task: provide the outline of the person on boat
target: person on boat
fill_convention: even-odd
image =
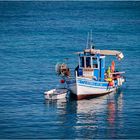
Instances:
[[[107,73],[107,78],[111,78],[111,70],[109,66],[106,73]]]
[[[111,74],[112,72],[111,76],[112,74],[112,79],[115,80],[119,77],[120,77],[120,74],[115,74],[116,70],[115,72],[115,63],[116,62],[112,61],[111,66]]]
[[[108,88],[112,86],[114,86],[114,82],[111,72],[111,67],[108,67],[106,74],[106,79],[105,79],[108,83]]]
[[[112,61],[111,66],[111,73],[114,73],[115,71],[115,63],[116,62]]]

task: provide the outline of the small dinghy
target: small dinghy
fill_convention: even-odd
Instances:
[[[59,99],[63,99],[67,98],[67,94],[68,90],[65,88],[57,88],[59,89],[54,89],[47,91],[44,93],[45,99],[52,100],[52,99],[55,100]]]

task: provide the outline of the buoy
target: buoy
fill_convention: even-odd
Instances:
[[[113,80],[109,82],[109,86],[114,86],[114,81]]]
[[[61,83],[65,83],[65,80],[61,79],[60,82]]]

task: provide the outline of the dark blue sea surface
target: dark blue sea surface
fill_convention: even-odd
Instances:
[[[101,139],[105,138],[109,139],[118,138],[140,138],[140,2],[45,2],[0,2],[0,139],[14,138],[42,138],[75,139],[79,138],[88,139],[98,138]],[[77,56],[73,53],[83,50],[86,45],[87,32],[91,30],[92,28],[94,43],[97,49],[104,49],[119,50],[123,52],[125,57],[123,61],[116,63],[120,70],[126,72],[126,81],[121,90],[116,93],[90,100],[72,101],[45,101],[43,93],[47,90],[54,88],[59,83],[59,79],[55,73],[54,67],[57,62],[64,61],[64,58],[69,58],[68,63],[71,69],[75,68],[77,64]],[[110,57],[107,61],[107,65],[111,64]],[[113,60],[117,60],[113,56]]]

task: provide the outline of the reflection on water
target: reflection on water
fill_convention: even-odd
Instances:
[[[119,91],[118,93],[114,94],[114,93],[104,96],[101,97],[88,100],[82,100],[76,101],[66,100],[46,101],[46,104],[47,108],[55,108],[56,110],[57,119],[60,121],[61,119],[61,126],[59,126],[60,129],[65,128],[67,128],[67,131],[71,132],[71,135],[66,137],[69,138],[74,138],[75,136],[79,138],[116,138],[119,132],[118,129],[121,127],[123,127],[123,123],[121,118],[122,116],[123,102],[122,97],[123,99],[123,94]],[[63,135],[67,134],[66,130]]]
[[[122,113],[123,101],[122,99],[123,95],[120,91],[119,93],[115,95],[113,99],[109,99],[109,101],[107,105],[107,110],[108,114],[107,112],[108,129],[108,135],[111,135],[111,137],[116,138],[116,136],[118,129],[122,129],[119,127],[123,127],[122,122],[124,121],[120,120],[120,118]]]
[[[109,100],[108,105],[107,103],[108,111],[108,120],[110,125],[113,124],[114,124],[116,116],[119,115],[121,115],[123,104],[123,99],[122,101],[123,95],[122,93],[118,93],[118,95],[114,96],[116,99]]]

